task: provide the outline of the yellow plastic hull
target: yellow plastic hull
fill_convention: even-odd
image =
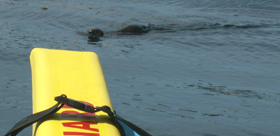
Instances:
[[[54,97],[63,94],[70,98],[86,102],[95,106],[101,106],[106,105],[113,109],[107,89],[105,80],[98,57],[95,53],[91,52],[70,51],[36,48],[32,50],[30,57],[32,72],[33,114],[49,108],[56,104]],[[106,113],[100,112],[93,114],[86,113],[66,106],[64,107],[45,121],[39,122],[33,125],[33,135],[40,136],[120,136],[118,129],[114,126],[112,121],[108,117]]]

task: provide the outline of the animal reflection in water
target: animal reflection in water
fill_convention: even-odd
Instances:
[[[139,34],[146,33],[151,30],[149,28],[149,27],[142,25],[130,25],[126,27],[117,31],[116,30],[116,34]],[[96,42],[100,41],[100,38],[98,37],[102,37],[104,34],[104,32],[100,29],[96,28],[92,28],[87,31],[88,35],[88,40],[91,42]]]

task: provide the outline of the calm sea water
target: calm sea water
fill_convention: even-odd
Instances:
[[[93,51],[99,55],[114,108],[118,114],[136,124],[156,136],[177,136],[181,135],[204,136],[222,136],[226,135],[235,136],[262,136],[279,135],[280,101],[280,2],[276,0],[140,0],[97,0],[93,1],[69,0],[48,0],[44,1],[18,0],[0,0],[0,127],[0,134],[4,134],[18,121],[32,112],[32,97],[31,76],[29,60],[30,51],[36,47],[85,51]],[[158,29],[142,35],[115,35],[115,31],[132,24],[146,25],[149,23]],[[100,42],[88,42],[86,31],[93,26],[102,29],[105,33]],[[18,135],[31,136],[31,128],[29,127]]]

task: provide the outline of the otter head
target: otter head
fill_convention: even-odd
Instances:
[[[90,29],[86,32],[90,35],[88,36],[97,37],[102,37],[104,35],[103,31],[97,28],[92,28]]]

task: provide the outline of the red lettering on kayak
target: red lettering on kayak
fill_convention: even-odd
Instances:
[[[64,135],[69,135],[82,136],[101,136],[97,133],[91,133],[77,132],[64,132]]]
[[[98,123],[95,121],[93,122],[70,122],[62,123],[64,127],[67,127],[78,128],[92,131],[99,132],[99,130],[95,128],[91,128],[90,124],[91,125],[95,125]]]
[[[98,124],[96,120],[95,113],[79,113],[81,112],[74,110],[70,110],[75,108],[73,108],[65,105],[61,108],[64,109],[68,109],[64,111],[62,111],[61,116],[61,118],[66,119],[70,119],[79,120],[83,119],[84,120],[89,120],[87,121],[80,121],[66,122],[62,122],[63,127],[74,128],[97,132],[98,133],[90,133],[80,132],[76,129],[73,129],[73,132],[65,131],[62,133],[66,136],[68,135],[79,136],[100,136],[99,131],[99,129],[93,127],[96,126],[97,128],[97,124]],[[93,107],[94,107],[92,103],[86,102],[83,101],[83,102],[88,104]]]

